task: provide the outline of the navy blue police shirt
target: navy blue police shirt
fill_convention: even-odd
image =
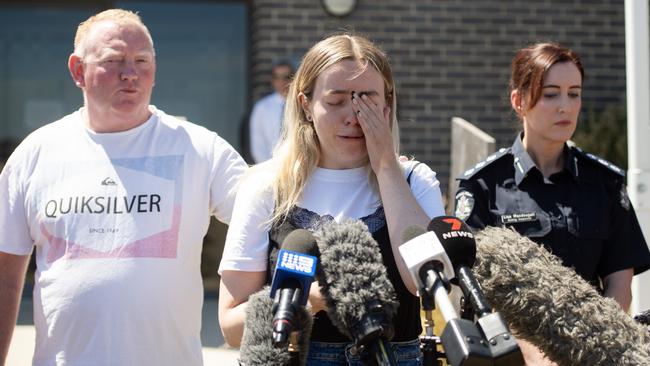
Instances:
[[[459,178],[459,188],[455,197],[455,215],[464,220],[474,229],[481,229],[487,226],[511,227],[521,234],[542,245],[561,259],[564,265],[572,268],[587,281],[599,287],[599,280],[616,271],[631,268],[638,274],[650,268],[650,253],[627,193],[625,183],[625,172],[605,160],[574,147],[564,145],[565,168],[545,179],[523,147],[520,134],[510,148],[503,148],[463,173]]]

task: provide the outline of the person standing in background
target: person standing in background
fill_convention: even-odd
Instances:
[[[274,92],[262,98],[254,105],[249,122],[250,150],[253,161],[257,164],[265,161],[271,158],[273,150],[279,139],[281,134],[283,111],[290,82],[294,72],[292,66],[289,62],[284,61],[274,64],[272,71],[271,82]]]

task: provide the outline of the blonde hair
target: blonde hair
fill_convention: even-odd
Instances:
[[[87,46],[85,41],[89,32],[93,25],[103,21],[110,21],[120,25],[134,24],[142,27],[150,42],[153,51],[155,56],[153,44],[153,40],[148,29],[144,24],[138,14],[128,10],[118,9],[109,9],[94,15],[78,25],[74,41],[74,53],[83,59],[86,55],[87,50]]]
[[[360,74],[367,67],[373,67],[382,76],[386,101],[386,105],[390,107],[390,123],[396,158],[399,150],[399,131],[396,113],[396,99],[395,86],[388,57],[382,50],[366,38],[356,35],[342,34],[331,36],[317,43],[305,54],[289,88],[284,114],[282,138],[274,152],[274,159],[278,165],[275,179],[273,183],[273,191],[276,205],[272,222],[276,223],[285,219],[292,207],[296,205],[302,194],[307,181],[319,163],[320,155],[320,144],[312,121],[307,120],[299,99],[300,92],[311,100],[317,78],[327,69],[344,60],[358,61],[363,65]],[[377,189],[376,176],[368,164],[367,168],[372,188]]]

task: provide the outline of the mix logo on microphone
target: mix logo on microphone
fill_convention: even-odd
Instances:
[[[442,234],[443,239],[447,239],[461,237],[470,238],[474,238],[473,233],[461,229],[463,225],[462,221],[456,218],[446,218],[441,221],[451,224],[451,230],[453,231],[447,232]]]
[[[451,224],[451,229],[455,231],[460,230],[462,226],[462,221],[458,219],[454,218],[446,218],[442,220],[445,222]]]
[[[311,256],[293,252],[287,251],[282,251],[281,254],[279,267],[285,269],[310,275],[314,273],[316,262],[315,258]]]

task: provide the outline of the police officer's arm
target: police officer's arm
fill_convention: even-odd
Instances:
[[[483,187],[482,182],[473,180],[460,180],[458,189],[455,196],[454,215],[462,219],[473,229],[478,230],[485,228],[487,226],[497,226],[492,217],[489,210],[489,197],[485,187]]]
[[[604,295],[614,299],[619,303],[623,310],[628,311],[632,299],[631,288],[631,284],[634,273],[632,268],[617,271],[608,275],[603,278],[604,291]]]
[[[8,352],[17,317],[24,280],[30,256],[28,255],[21,256],[0,252],[0,315],[0,354],[0,365],[4,365]]]
[[[598,272],[603,282],[605,295],[614,298],[626,312],[631,304],[631,285],[633,274],[642,272],[650,266],[650,254],[633,208],[629,200],[624,182],[620,179],[615,185],[610,217],[612,225],[612,229],[610,237],[605,243],[598,268]]]

